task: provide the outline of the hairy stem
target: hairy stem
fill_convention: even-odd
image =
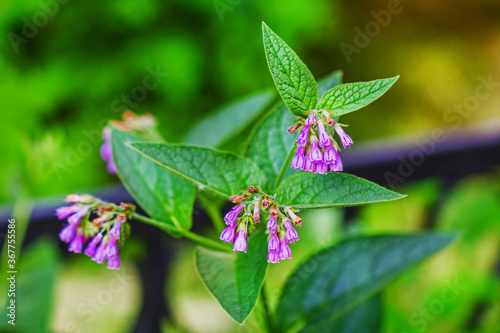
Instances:
[[[163,222],[158,221],[142,215],[135,213],[131,216],[135,219],[140,221],[157,227],[169,233],[177,234],[190,239],[194,241],[199,244],[209,248],[224,252],[231,252],[231,250],[222,244],[218,242],[195,233],[185,230],[180,230]]]
[[[272,320],[272,315],[270,310],[268,304],[267,296],[265,290],[265,283],[264,283],[260,291],[260,298],[263,306],[264,314],[263,312],[264,319],[265,325],[266,323],[267,330],[269,333],[273,333],[275,332],[274,327]]]

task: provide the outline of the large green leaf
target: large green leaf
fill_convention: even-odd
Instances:
[[[456,237],[450,234],[423,233],[408,235],[382,235],[358,238],[347,240],[314,255],[298,267],[285,284],[276,312],[277,319],[283,330],[300,327],[307,323],[307,332],[313,332],[328,323],[333,321],[360,304],[379,291],[398,275],[414,264],[420,262],[448,245]]]
[[[277,89],[283,100],[293,114],[303,117],[305,112],[311,110],[316,106],[318,98],[318,88],[315,79],[309,70],[292,49],[263,22],[262,27],[265,51],[269,68]]]
[[[117,167],[118,175],[120,179],[131,195],[136,201],[152,218],[169,224],[181,230],[187,230],[191,228],[192,222],[192,212],[195,196],[195,189],[189,182],[167,171],[163,168],[141,154],[129,148],[127,143],[134,141],[142,141],[142,138],[130,133],[122,131],[112,127],[111,139],[113,154],[113,160]]]
[[[376,202],[387,201],[399,199],[405,196],[394,192],[393,192],[367,180],[351,175],[343,173],[332,173],[325,175],[319,176],[313,173],[303,173],[287,178],[282,182],[277,190],[277,200],[284,205],[288,205],[298,208],[321,208],[337,206],[350,206]]]
[[[290,163],[297,134],[293,135],[287,132],[288,128],[293,125],[296,117],[289,113],[287,107],[280,101],[254,128],[249,140],[246,145],[245,151],[245,155],[254,161],[264,172],[268,179],[269,189],[267,189],[270,193],[274,193],[282,179],[301,172],[290,167]],[[342,76],[342,71],[335,71],[319,81],[318,86],[320,91],[325,91],[337,85],[341,84]]]
[[[27,250],[20,258],[17,271],[15,285],[15,326],[11,325],[7,321],[12,319],[6,315],[10,310],[5,308],[11,304],[9,303],[3,307],[2,315],[2,319],[0,323],[0,331],[5,332],[21,332],[25,333],[38,332],[50,332],[50,322],[54,297],[54,286],[59,264],[59,258],[57,247],[50,241],[43,239],[30,246]]]
[[[248,253],[242,253],[242,252],[230,254],[209,250],[202,247],[197,247],[195,253],[196,264],[200,275],[205,284],[208,289],[215,297],[228,314],[239,323],[243,323],[254,307],[257,301],[259,293],[264,281],[268,265],[267,260],[267,245],[265,233],[261,231],[254,234],[248,239]]]
[[[331,323],[327,323],[324,327],[319,327],[312,323],[307,324],[300,332],[303,333],[330,332],[341,333],[381,333],[382,325],[382,317],[383,313],[382,308],[382,297],[379,293]]]
[[[286,167],[285,164],[295,143],[296,136],[287,132],[287,129],[292,126],[296,117],[290,113],[285,105],[280,101],[277,106],[267,115],[263,119],[255,128],[247,147],[245,155],[255,162],[267,176],[269,188],[265,189],[271,193],[274,193],[281,174],[289,169],[291,172],[296,170]]]
[[[195,144],[210,147],[219,148],[228,140],[232,138],[243,130],[251,123],[256,120],[269,105],[275,95],[271,90],[265,90],[265,91],[252,94],[223,106],[215,110],[196,123],[187,134],[183,142],[190,144]]]
[[[340,116],[359,109],[369,104],[384,94],[395,82],[400,77],[398,76],[392,78],[375,80],[367,82],[362,82],[343,84],[335,87],[326,92],[321,98],[318,104],[318,110],[325,109],[331,112],[335,116]]]
[[[225,152],[204,147],[174,144],[137,142],[130,144],[132,148],[168,170],[188,180],[197,185],[199,189],[208,189],[221,196],[227,199],[229,196],[237,194],[241,190],[245,190],[249,185],[266,187],[266,178],[264,174],[252,160],[230,152]]]

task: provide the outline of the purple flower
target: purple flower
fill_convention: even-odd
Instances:
[[[309,132],[310,128],[310,125],[305,124],[301,132],[297,138],[297,146],[300,147],[304,147],[307,145]]]
[[[104,254],[106,258],[110,258],[118,255],[118,249],[116,244],[116,240],[115,238],[111,236],[106,244],[106,245],[104,249]]]
[[[343,164],[341,159],[337,151],[335,151],[336,153],[336,158],[332,164],[330,164],[330,170],[335,172],[339,172],[343,170]]]
[[[76,235],[71,242],[69,246],[69,252],[77,253],[81,253],[83,248],[83,246],[86,240],[81,230],[79,230],[76,234]]]
[[[242,227],[238,232],[236,238],[234,242],[233,250],[239,252],[246,252],[247,250],[247,246],[246,233]]]
[[[303,147],[298,147],[297,152],[292,161],[292,168],[297,170],[301,170],[304,168],[306,160],[304,155],[305,153],[305,148]]]
[[[243,210],[244,206],[243,204],[238,204],[240,205],[235,206],[232,210],[225,215],[224,220],[227,226],[228,225],[232,225],[236,220],[241,211]]]
[[[106,259],[105,248],[106,250],[107,243],[103,241],[104,242],[101,242],[99,246],[91,258],[94,261],[100,264],[104,263]]]
[[[230,225],[225,229],[224,229],[219,238],[225,242],[231,243],[234,239],[235,233],[235,229],[237,225],[238,224],[234,223]]]
[[[311,139],[310,157],[313,162],[320,161],[324,160],[323,159],[323,155],[321,151],[318,147],[318,141],[314,136],[312,140]]]
[[[334,162],[336,158],[336,154],[335,153],[336,151],[332,146],[330,141],[330,144],[326,146],[323,156],[323,159],[326,164],[330,164]]]
[[[279,246],[280,244],[279,239],[276,233],[272,233],[269,239],[268,244],[268,249],[270,252],[273,251],[278,252],[279,250]]]
[[[254,204],[253,217],[255,223],[260,223],[260,202],[257,202]]]
[[[314,172],[316,169],[316,164],[312,161],[311,156],[311,154],[309,153],[306,158],[306,166],[305,164],[304,169],[305,171]]]
[[[331,143],[331,140],[329,135],[325,128],[324,122],[320,120],[317,125],[319,134],[319,143],[320,147],[324,147]]]
[[[56,214],[59,220],[65,219],[69,216],[77,212],[79,209],[78,205],[74,205],[70,206],[66,206],[60,207],[56,209]]]
[[[340,125],[336,124],[335,127],[335,129],[340,138],[343,145],[344,149],[348,148],[353,144],[353,140],[348,136]]]
[[[299,240],[298,234],[292,226],[290,222],[291,221],[286,220],[284,223],[286,229],[286,233],[285,238],[287,243],[294,243],[294,242]]]
[[[120,239],[120,230],[122,223],[122,221],[118,219],[110,229],[108,235],[109,233],[109,236],[115,239]]]
[[[107,169],[110,174],[114,174],[115,175],[117,174],[117,170],[116,166],[113,161],[109,161],[106,166]]]
[[[292,258],[292,255],[291,250],[287,242],[283,241],[282,241],[280,245],[279,255],[279,259],[281,260],[290,259]]]
[[[108,162],[112,160],[112,147],[110,142],[109,141],[105,141],[101,146],[100,149],[100,153],[101,157],[105,162],[110,163]]]
[[[268,254],[268,262],[276,264],[277,263],[279,263],[279,252],[277,251],[269,251]]]
[[[117,255],[116,255],[112,257],[108,258],[107,267],[108,269],[113,270],[118,270],[120,267],[120,258],[117,253]]]
[[[305,125],[310,126],[315,124],[316,120],[316,111],[312,110],[314,111],[311,111],[308,117],[305,122]]]
[[[319,174],[327,174],[328,170],[328,165],[326,163],[322,162],[318,162],[316,165],[315,172]]]
[[[267,228],[271,234],[276,232],[277,226],[277,218],[274,218],[271,216],[267,224]]]
[[[77,224],[73,224],[69,223],[65,228],[63,228],[59,234],[59,237],[63,242],[68,243],[75,237],[76,231],[78,226]]]
[[[95,249],[97,245],[101,240],[103,237],[102,233],[98,233],[98,234],[94,236],[94,237],[88,244],[84,252],[86,255],[91,257],[94,255]]]
[[[89,207],[90,206],[85,206],[72,215],[68,217],[68,222],[71,224],[77,225],[79,224],[81,219],[88,213]]]

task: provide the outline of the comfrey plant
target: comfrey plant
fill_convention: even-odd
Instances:
[[[379,292],[387,283],[413,264],[425,259],[451,242],[454,236],[434,233],[400,235],[356,236],[322,248],[298,265],[285,282],[279,299],[268,301],[264,283],[269,264],[291,259],[293,244],[299,240],[298,227],[307,228],[313,223],[301,211],[310,209],[353,206],[400,199],[404,196],[352,175],[340,172],[344,169],[339,152],[353,145],[352,139],[345,133],[338,117],[364,107],[384,94],[396,81],[397,77],[366,82],[342,84],[342,73],[337,71],[316,82],[312,74],[290,47],[264,24],[263,33],[265,51],[270,71],[282,101],[268,90],[254,94],[220,108],[194,125],[181,143],[166,143],[156,130],[154,120],[150,115],[139,116],[127,111],[121,122],[111,122],[104,132],[104,142],[101,152],[109,171],[116,174],[137,203],[150,217],[136,213],[133,205],[107,203],[88,195],[72,195],[66,199],[71,205],[57,209],[58,218],[69,220],[60,235],[61,240],[70,244],[70,252],[83,252],[100,264],[108,259],[108,268],[117,269],[120,263],[118,252],[127,236],[130,219],[153,225],[176,237],[187,237],[200,245],[195,250],[196,267],[206,286],[230,316],[242,324],[255,307],[260,294],[263,303],[261,312],[268,332],[310,332],[343,331],[342,326],[357,332],[366,331],[362,323],[377,321],[372,318],[380,307]],[[220,237],[216,240],[191,232],[194,200],[205,209]],[[235,137],[248,125],[257,121],[241,152],[236,153],[219,150],[222,145]],[[221,215],[223,203],[232,201],[232,209]],[[303,220],[296,214],[300,208]]]

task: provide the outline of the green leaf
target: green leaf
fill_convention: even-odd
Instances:
[[[332,172],[322,176],[312,173],[302,173],[288,178],[284,180],[277,190],[277,200],[284,205],[288,205],[298,208],[310,208],[343,207],[399,199],[406,196],[389,190],[369,181],[349,174]]]
[[[267,235],[263,232],[256,232],[248,239],[248,253],[236,253],[230,254],[209,250],[202,247],[197,247],[195,253],[196,265],[199,273],[207,288],[215,297],[228,314],[239,323],[243,323],[256,304],[260,290],[262,287],[268,266],[267,259]]]
[[[243,130],[251,123],[256,120],[269,105],[275,96],[273,92],[269,90],[253,94],[223,106],[211,112],[206,116],[195,124],[187,134],[183,142],[193,144],[217,148],[221,147],[225,142],[234,137]]]
[[[156,143],[147,143],[137,142],[129,144],[131,147],[156,163],[170,171],[188,180],[197,185],[200,190],[207,188],[218,194],[226,199],[251,185],[266,187],[266,179],[264,174],[253,161],[249,159],[230,152],[225,152],[204,147],[174,144]]]
[[[315,323],[307,324],[304,328],[299,331],[302,333],[330,332],[343,333],[357,333],[361,332],[366,333],[380,333],[382,328],[382,318],[383,314],[382,307],[382,297],[379,293],[366,301],[351,311],[332,322],[327,324],[319,329],[319,327],[315,327]]]
[[[276,107],[257,124],[251,136],[251,141],[248,142],[245,155],[255,162],[267,176],[269,187],[264,190],[274,193],[279,176],[283,169],[290,153],[295,143],[296,136],[287,132],[287,129],[292,126],[296,117],[291,114],[283,103],[279,102]]]
[[[298,134],[293,135],[287,132],[287,129],[294,124],[296,117],[289,113],[287,108],[282,102],[278,102],[272,109],[254,128],[249,140],[246,145],[245,151],[245,155],[254,161],[263,170],[267,177],[270,188],[266,189],[271,193],[275,192],[281,180],[301,172],[290,167],[291,159],[296,138]],[[318,85],[319,89],[325,91],[341,83],[342,75],[342,71],[335,71],[319,81]]]
[[[142,141],[143,139],[134,134],[122,131],[112,127],[111,141],[113,153],[113,160],[117,166],[118,176],[131,195],[136,201],[152,218],[169,224],[180,230],[189,230],[192,225],[192,212],[195,196],[195,189],[189,182],[174,175],[141,154],[129,148],[127,143],[134,141]]]
[[[264,23],[262,25],[265,51],[269,68],[277,89],[283,100],[291,112],[298,116],[304,117],[304,113],[312,109],[316,106],[318,98],[318,88],[315,79],[309,70],[292,49]]]
[[[360,304],[378,292],[397,276],[413,265],[427,258],[447,246],[456,237],[450,234],[423,233],[408,235],[382,235],[358,238],[347,240],[314,255],[298,267],[285,284],[276,312],[280,327],[286,330],[292,327],[300,327],[307,323],[307,331],[310,332],[333,321]]]
[[[397,76],[392,78],[375,80],[367,82],[350,83],[340,85],[326,92],[321,98],[317,108],[318,110],[325,109],[331,112],[333,116],[340,116],[359,109],[369,104],[384,94],[394,83],[400,77]]]
[[[58,270],[59,264],[59,257],[57,248],[53,242],[43,239],[30,246],[25,253],[23,253],[19,260],[18,274],[16,276],[15,306],[16,306],[15,320],[16,326],[10,325],[7,321],[11,319],[7,314],[6,308],[10,303],[3,307],[0,329],[3,332],[50,332],[49,326],[51,318],[54,295],[54,285]]]

